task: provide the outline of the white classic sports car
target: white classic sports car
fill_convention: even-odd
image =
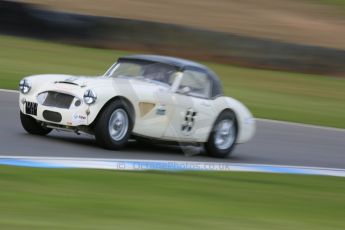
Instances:
[[[122,148],[130,138],[177,142],[182,143],[203,143],[208,154],[217,157],[227,157],[237,143],[244,143],[251,139],[255,131],[255,120],[247,108],[237,100],[223,95],[221,84],[214,72],[202,65],[191,61],[170,57],[150,55],[134,55],[119,58],[117,62],[101,77],[81,77],[53,74],[29,76],[20,81],[19,88],[21,93],[19,101],[21,122],[24,129],[29,133],[39,135],[46,135],[53,129],[88,133],[94,135],[98,144],[103,148],[116,150]]]

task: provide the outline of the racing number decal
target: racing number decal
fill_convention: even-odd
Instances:
[[[190,133],[194,125],[195,121],[195,117],[197,114],[198,113],[191,108],[189,108],[186,112],[186,114],[183,123],[181,127],[182,132],[186,134],[187,136]]]

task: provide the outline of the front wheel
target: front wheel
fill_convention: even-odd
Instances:
[[[127,142],[133,127],[133,123],[130,115],[128,111],[128,107],[119,101],[114,101],[105,108],[100,115],[97,120],[95,126],[95,135],[97,143],[102,147],[106,149],[117,150],[122,148]]]
[[[231,152],[235,146],[236,142],[237,134],[237,128],[236,115],[231,111],[227,110],[222,112],[217,119],[211,132],[208,140],[205,144],[205,148],[208,154],[213,157],[224,158],[230,155]]]
[[[24,129],[29,133],[35,135],[39,135],[43,136],[49,134],[52,130],[52,129],[44,127],[39,123],[38,124],[37,120],[32,117],[28,115],[26,115],[20,111],[20,117],[21,123]]]

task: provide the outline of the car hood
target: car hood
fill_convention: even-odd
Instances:
[[[50,77],[45,79],[49,79],[49,83],[52,84],[66,84],[73,85],[81,87],[85,87],[92,86],[104,83],[104,81],[108,80],[108,79],[101,77],[91,77],[83,76],[63,75],[50,75],[48,76]]]
[[[113,92],[117,92],[122,94],[122,91],[132,91],[132,93],[135,93],[144,91],[149,92],[162,91],[166,91],[168,88],[155,84],[147,82],[140,80],[124,78],[113,78],[97,77],[78,76],[59,74],[47,74],[43,75],[35,75],[26,78],[32,83],[33,91],[39,92],[53,90],[51,91],[72,92],[76,95],[81,95],[88,89],[94,89],[97,91],[102,91],[107,88],[111,87]]]
[[[32,90],[29,92],[35,94],[45,91],[58,91],[62,92],[71,93],[77,96],[82,96],[85,91],[86,90],[91,87],[95,87],[97,84],[101,84],[103,80],[96,80],[98,79],[102,79],[102,77],[95,77],[77,76],[61,74],[45,74],[41,75],[33,75],[24,78],[28,79],[32,86]]]

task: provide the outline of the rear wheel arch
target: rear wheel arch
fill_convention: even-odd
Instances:
[[[217,121],[220,115],[226,112],[227,111],[233,113],[235,117],[235,124],[238,131],[239,126],[239,122],[237,113],[231,108],[226,108],[222,110],[221,110],[215,118],[212,124],[212,127],[210,133],[208,135],[207,140],[208,140],[211,134],[211,133],[215,127]]]
[[[207,142],[204,143],[205,149],[208,155],[215,157],[222,158],[229,156],[235,147],[238,136],[238,122],[236,113],[230,108],[225,108],[227,109],[222,110],[217,117],[213,123],[211,130],[208,136]],[[220,134],[223,132],[222,130],[228,119],[233,120],[234,129],[229,127],[229,131],[224,134]],[[219,140],[225,143],[217,143]],[[220,124],[222,129],[218,130]],[[227,137],[229,139],[223,139]],[[224,129],[227,131],[227,128]],[[225,137],[222,135],[226,135]]]

